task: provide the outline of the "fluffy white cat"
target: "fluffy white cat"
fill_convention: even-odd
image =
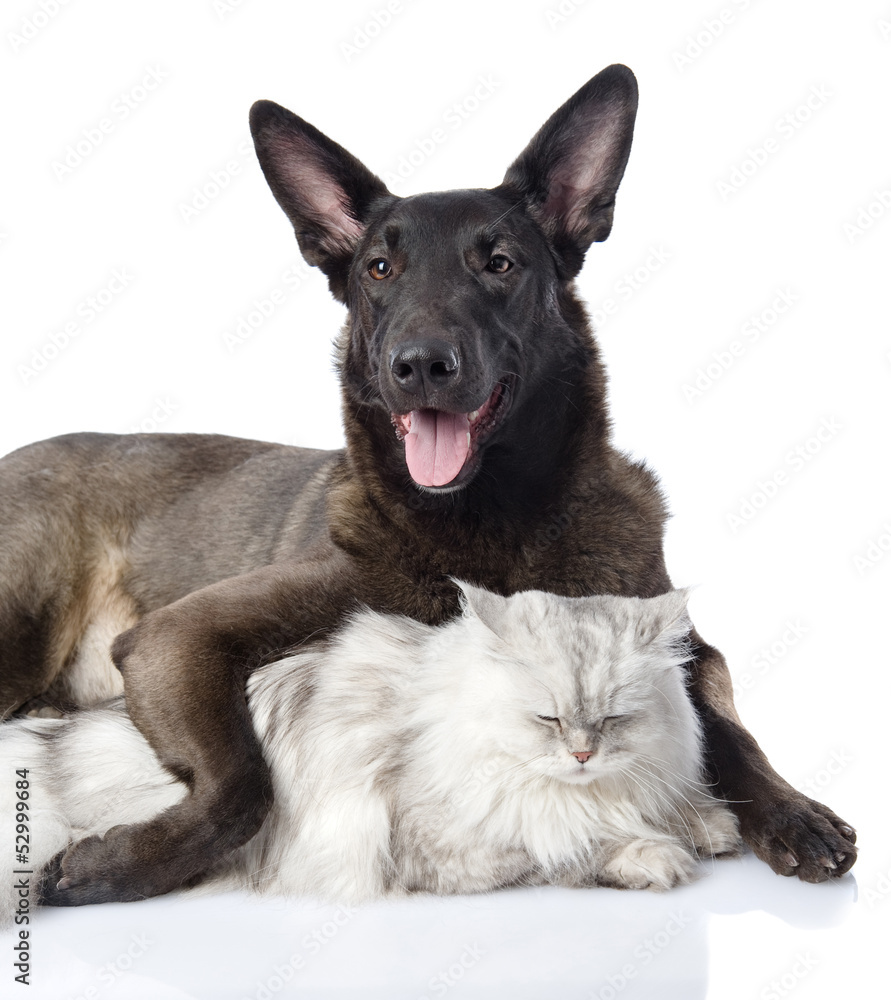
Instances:
[[[365,610],[329,640],[255,671],[248,687],[251,714],[273,776],[276,801],[261,831],[208,875],[206,883],[350,901],[417,892],[468,893],[521,884],[667,889],[696,875],[698,857],[736,852],[740,844],[734,815],[704,785],[699,722],[685,688],[686,593],[677,591],[649,599],[609,597],[567,598],[531,591],[506,598],[463,584],[464,615],[438,628]],[[0,727],[0,844],[14,845],[16,770],[27,769],[31,881],[60,878],[56,855],[75,839],[104,833],[114,825],[147,820],[186,795],[185,787],[163,769],[118,702],[60,719],[16,719]],[[21,904],[21,894],[0,901],[6,920]]]

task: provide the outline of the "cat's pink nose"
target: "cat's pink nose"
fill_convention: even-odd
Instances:
[[[578,759],[582,763],[586,762],[592,755],[592,752],[586,751],[581,751],[579,752],[572,752],[572,755]]]

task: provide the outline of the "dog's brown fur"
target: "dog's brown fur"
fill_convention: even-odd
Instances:
[[[82,841],[60,860],[59,883],[46,886],[46,901],[63,905],[157,895],[196,877],[258,830],[270,802],[269,776],[247,714],[243,681],[254,667],[334,628],[358,602],[438,624],[458,610],[453,576],[505,594],[534,587],[572,596],[600,593],[653,596],[671,588],[661,549],[666,510],[654,475],[610,447],[603,368],[571,284],[589,240],[605,238],[630,139],[636,91],[629,71],[613,67],[594,79],[547,124],[500,189],[419,199],[409,215],[370,173],[309,125],[269,104],[255,114],[255,138],[272,189],[292,217],[304,255],[327,271],[334,293],[348,302],[351,315],[340,346],[347,448],[339,452],[319,452],[210,435],[75,435],[23,448],[0,463],[0,694],[6,714],[36,698],[82,703],[108,695],[117,685],[102,638],[127,629],[113,644],[131,715],[164,762],[192,791],[185,801],[151,822]],[[510,420],[533,443],[518,454],[506,430],[492,435],[475,476],[457,491],[421,490],[412,481],[388,417],[406,393],[369,359],[393,356],[379,337],[378,286],[359,295],[374,225],[393,242],[398,224],[422,227],[432,219],[489,213],[502,202],[515,214],[512,239],[528,238],[528,272],[550,273],[547,317],[534,330],[550,353],[545,376],[513,382]],[[689,667],[692,694],[704,721],[714,779],[738,812],[744,837],[776,871],[816,882],[847,870],[855,859],[854,832],[827,808],[802,796],[776,775],[736,715],[727,668],[721,655],[694,635],[695,653]],[[540,159],[553,146],[582,134],[586,113],[599,129],[614,114],[619,136],[609,182],[584,216],[559,204],[563,222],[547,213],[556,196],[537,199],[520,187],[540,182]],[[310,157],[314,185],[324,169],[337,179],[339,196],[353,207],[332,226],[299,201],[278,167],[285,154]],[[455,413],[475,408],[458,378],[454,387],[429,389],[419,404]],[[465,363],[465,386],[479,374]]]

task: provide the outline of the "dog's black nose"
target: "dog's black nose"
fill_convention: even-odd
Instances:
[[[390,368],[396,383],[406,392],[419,395],[443,389],[455,380],[459,372],[460,362],[456,349],[451,345],[443,341],[432,339],[405,342],[394,348],[390,355]]]

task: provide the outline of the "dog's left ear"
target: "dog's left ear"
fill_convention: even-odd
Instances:
[[[564,277],[574,277],[581,268],[585,253],[592,242],[605,240],[611,231],[616,193],[629,156],[638,101],[637,82],[631,70],[616,63],[595,76],[549,118],[507,172],[498,191],[520,195],[551,241],[564,265]]]
[[[376,200],[389,195],[385,184],[347,151],[304,120],[274,102],[265,100],[254,103],[250,113],[250,126],[259,162],[274,196],[292,223],[302,253],[307,262],[320,268],[328,277],[332,293],[341,301],[345,300],[349,263],[364,230],[368,213]]]

